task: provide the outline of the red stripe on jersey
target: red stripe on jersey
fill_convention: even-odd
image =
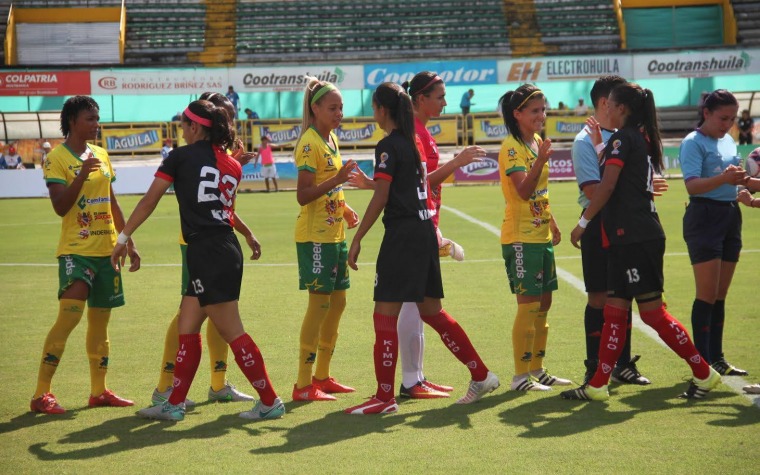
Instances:
[[[607,235],[605,231],[603,220],[600,220],[601,230],[601,235],[602,247],[603,249],[607,249],[610,247],[610,243]]]
[[[384,173],[375,173],[374,178],[375,180],[380,179],[385,180],[389,182],[392,182],[393,180],[392,176]]]
[[[162,172],[158,171],[154,174],[154,177],[163,179],[171,183],[175,182],[174,181],[174,178]]]
[[[242,178],[242,167],[240,163],[229,155],[221,147],[215,146],[213,148],[216,160],[216,166],[219,171],[221,176],[218,185],[220,196],[225,198],[222,202],[224,210],[229,212],[229,224],[234,227],[234,220],[233,216],[235,208],[235,203],[236,193]]]
[[[622,168],[624,167],[624,163],[622,160],[613,158],[612,159],[608,159],[605,161],[605,165],[613,165]]]

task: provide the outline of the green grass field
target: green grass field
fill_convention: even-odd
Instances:
[[[557,389],[546,394],[520,394],[507,390],[512,374],[511,327],[517,305],[508,289],[497,235],[448,209],[442,212],[441,230],[466,248],[465,262],[444,261],[445,306],[467,331],[484,360],[501,378],[503,387],[474,405],[456,406],[453,399],[403,402],[397,415],[358,417],[341,413],[374,393],[372,305],[373,265],[382,232],[380,223],[364,241],[359,271],[351,273],[352,284],[331,374],[359,390],[332,403],[291,403],[290,394],[295,379],[299,329],[308,297],[297,289],[293,227],[298,208],[292,191],[275,194],[242,194],[237,207],[264,246],[261,261],[247,265],[240,305],[246,327],[263,351],[274,386],[286,402],[288,412],[282,420],[253,423],[236,417],[248,404],[205,404],[210,368],[205,358],[188,397],[200,403],[181,423],[171,424],[137,419],[134,408],[86,408],[89,386],[83,322],[72,334],[52,388],[68,412],[62,416],[41,416],[28,413],[43,342],[57,312],[55,251],[60,223],[47,199],[0,200],[0,299],[2,303],[0,359],[0,473],[415,473],[425,471],[437,473],[750,473],[758,471],[760,407],[724,384],[699,403],[677,399],[690,373],[687,365],[640,330],[634,330],[633,353],[643,355],[638,368],[654,382],[648,388],[612,385],[610,403],[577,403],[560,400]],[[179,303],[180,259],[177,243],[179,224],[174,197],[167,195],[149,221],[134,236],[143,257],[143,269],[124,278],[128,305],[113,311],[109,387],[145,407],[157,380],[165,330]],[[760,360],[757,356],[758,314],[751,297],[757,290],[755,270],[760,268],[760,211],[744,209],[744,251],[727,304],[726,349],[729,360],[751,372],[748,382],[760,382]],[[551,327],[547,367],[559,376],[582,380],[584,294],[562,279],[549,316]],[[694,284],[680,229],[686,195],[680,181],[671,181],[671,190],[657,202],[669,238],[666,261],[666,295],[670,311],[689,327]],[[444,205],[498,229],[504,202],[497,186],[446,187]],[[551,204],[567,240],[557,247],[557,266],[576,279],[581,277],[579,252],[569,244],[569,233],[578,216],[575,184],[552,184]],[[429,379],[456,386],[455,398],[464,393],[470,374],[447,352],[434,332],[428,329],[425,365]],[[362,214],[370,193],[348,191],[348,202]],[[242,390],[252,390],[232,361],[228,378]],[[126,195],[119,200],[128,216],[138,198]]]

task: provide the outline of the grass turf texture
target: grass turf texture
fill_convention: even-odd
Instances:
[[[636,329],[632,351],[643,356],[638,368],[654,382],[648,387],[612,385],[610,403],[579,403],[560,400],[557,389],[544,394],[507,391],[512,372],[511,327],[517,305],[508,288],[497,236],[445,209],[440,220],[444,234],[465,246],[465,262],[443,261],[445,308],[462,324],[486,363],[501,377],[502,387],[478,403],[462,407],[452,403],[465,392],[469,373],[448,353],[433,330],[427,328],[426,373],[431,380],[456,386],[452,399],[402,402],[398,415],[353,417],[341,412],[374,393],[372,310],[373,266],[383,229],[379,222],[364,241],[359,271],[351,274],[352,284],[333,362],[332,375],[359,390],[332,403],[293,403],[289,397],[295,379],[299,329],[308,297],[297,289],[293,227],[298,210],[293,193],[240,195],[237,208],[263,244],[263,259],[246,267],[240,306],[246,328],[262,349],[272,381],[289,410],[283,420],[254,423],[237,417],[249,404],[205,404],[209,381],[209,363],[205,353],[189,397],[200,404],[179,424],[145,421],[134,416],[135,409],[146,406],[157,380],[165,330],[179,303],[180,258],[177,243],[179,224],[174,196],[165,196],[151,219],[134,235],[145,265],[138,273],[124,275],[127,305],[114,311],[110,326],[111,351],[108,387],[137,402],[135,408],[86,408],[90,380],[84,348],[85,319],[71,335],[52,389],[69,413],[57,417],[28,413],[44,338],[57,313],[55,252],[60,222],[46,199],[0,200],[0,242],[0,300],[2,304],[0,359],[0,471],[24,473],[187,473],[216,472],[305,473],[310,471],[380,473],[427,471],[529,472],[537,469],[565,473],[594,472],[641,473],[746,472],[760,460],[757,438],[760,409],[724,385],[699,402],[676,399],[690,374],[686,363]],[[760,211],[744,209],[744,250],[727,303],[726,350],[728,359],[751,373],[748,382],[760,381],[760,359],[756,358],[758,313],[751,298],[757,288],[754,269],[760,268]],[[680,231],[686,193],[680,180],[671,180],[671,190],[656,202],[667,233],[666,296],[670,311],[689,327],[694,282]],[[584,294],[561,280],[549,317],[551,327],[546,367],[559,376],[582,380]],[[551,202],[565,239],[556,249],[558,267],[581,278],[580,253],[569,244],[569,234],[579,214],[574,183],[551,184]],[[499,228],[504,201],[497,186],[446,187],[444,204]],[[349,190],[347,200],[362,215],[371,193]],[[228,379],[247,393],[253,391],[230,358]],[[121,196],[120,203],[128,216],[139,197]]]

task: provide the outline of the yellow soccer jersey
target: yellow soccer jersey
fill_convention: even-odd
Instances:
[[[345,204],[343,186],[339,185],[305,206],[302,206],[296,223],[295,236],[295,242],[310,242],[333,243],[345,241],[345,232],[343,222],[343,215]],[[337,145],[337,136],[331,131],[332,142],[337,146],[334,151],[314,128],[310,127],[301,139],[295,152],[296,166],[298,171],[306,170],[315,174],[315,183],[320,184],[336,175],[342,166],[342,162]]]
[[[549,224],[551,219],[551,210],[549,204],[548,179],[549,173],[549,165],[545,164],[534,192],[527,201],[520,198],[514,185],[509,175],[514,172],[523,171],[528,173],[537,158],[536,154],[527,146],[510,135],[503,141],[499,155],[499,171],[502,190],[505,200],[505,213],[501,231],[501,244],[508,244],[517,242],[528,243],[543,243],[551,241],[552,236]],[[540,137],[535,135],[537,143],[541,143]]]
[[[110,256],[116,242],[116,233],[110,201],[111,184],[116,178],[106,150],[102,148],[89,144],[89,149],[102,163],[100,169],[90,173],[72,207],[62,219],[61,234],[56,256],[73,254],[82,256],[99,257]],[[47,184],[58,183],[69,187],[81,169],[82,159],[74,154],[65,144],[61,144],[49,153],[44,164],[44,178]]]

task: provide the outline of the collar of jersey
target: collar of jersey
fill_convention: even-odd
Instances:
[[[309,128],[313,130],[320,139],[324,142],[327,147],[332,153],[333,155],[337,154],[337,150],[334,149],[330,146],[329,141],[325,141],[324,137],[322,137],[318,130],[312,125]]]
[[[66,148],[73,157],[81,162],[82,162],[81,156],[77,156],[69,146],[64,142],[62,145]],[[90,150],[89,151],[94,154],[87,144],[86,145],[86,151]]]

